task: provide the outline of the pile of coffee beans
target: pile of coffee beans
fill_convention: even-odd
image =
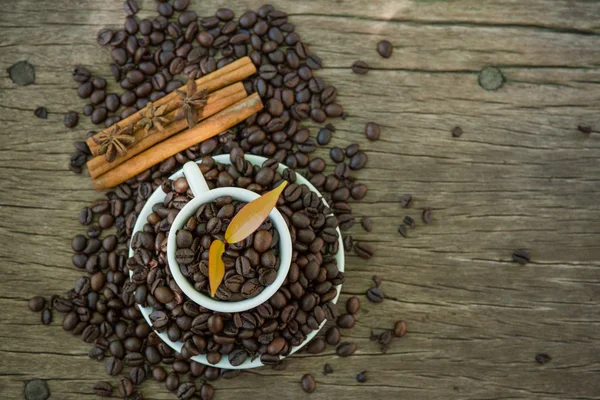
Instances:
[[[227,314],[210,311],[187,299],[172,277],[166,263],[166,235],[174,218],[191,197],[185,177],[173,182],[166,180],[162,186],[167,194],[165,201],[154,206],[143,231],[133,237],[132,245],[136,254],[127,260],[127,269],[133,273],[129,290],[137,303],[155,309],[150,316],[154,330],[166,332],[171,340],[183,342],[182,357],[187,358],[205,353],[210,363],[215,364],[225,355],[235,367],[256,356],[265,364],[279,363],[279,355],[288,355],[293,346],[297,346],[326,319],[335,320],[338,315],[337,307],[332,301],[338,294],[336,286],[344,282],[344,273],[338,270],[335,255],[338,250],[337,220],[319,197],[306,186],[295,183],[295,173],[291,171],[285,177],[290,183],[281,196],[277,206],[289,227],[294,250],[289,273],[282,287],[266,302],[246,312]],[[232,278],[238,276],[243,280],[227,284],[228,272],[219,298],[232,300],[234,295],[248,298],[251,293],[243,293],[250,282],[250,291],[255,291],[261,279],[274,280],[277,257],[273,249],[277,246],[271,221],[267,220],[263,226],[240,246],[230,245],[223,258]],[[177,242],[189,247],[178,250],[176,257],[189,257],[184,265],[188,276],[198,274],[206,265],[208,246],[215,238],[222,237],[225,224],[222,220],[231,217],[244,205],[226,197],[217,200],[216,204],[204,204],[188,223],[188,227],[177,234]],[[232,165],[218,164],[210,156],[203,159],[200,167],[208,182],[222,188],[234,182],[261,193],[278,186],[284,178],[276,170],[279,165],[274,159],[269,159],[260,167],[250,165],[239,151],[231,155]],[[207,280],[205,276],[200,288],[206,288]],[[196,240],[196,252],[189,250]],[[257,277],[243,281],[252,273]],[[228,174],[232,179],[218,178]],[[191,231],[198,232],[195,238]]]
[[[323,159],[312,155],[318,146],[328,146],[337,130],[330,122],[316,132],[316,141],[301,123],[308,119],[321,124],[329,117],[348,117],[336,100],[338,91],[314,74],[323,64],[301,39],[285,13],[268,4],[235,18],[233,10],[219,8],[213,17],[200,18],[188,8],[189,0],[157,1],[157,17],[138,19],[139,7],[135,0],[123,3],[127,16],[122,30],[103,29],[97,34],[98,43],[110,49],[112,75],[122,90],[110,90],[113,84],[80,65],[73,72],[79,96],[89,100],[82,113],[106,128],[178,88],[189,78],[197,79],[247,54],[259,70],[243,84],[249,92],[258,92],[266,108],[234,128],[179,153],[122,184],[81,210],[78,217],[86,232],[72,239],[73,266],[86,272],[64,296],[33,297],[28,308],[40,314],[41,323],[50,324],[56,311],[62,314],[62,328],[90,344],[89,358],[105,362],[107,374],[119,379],[113,383],[100,381],[92,389],[98,395],[143,399],[136,387],[151,377],[182,399],[212,399],[215,391],[209,382],[237,377],[241,370],[223,370],[188,360],[194,354],[205,354],[213,364],[225,356],[235,366],[254,356],[277,369],[285,368],[278,356],[287,354],[325,319],[338,322],[322,336],[316,337],[304,350],[317,354],[332,344],[341,358],[355,353],[357,344],[341,340],[340,326],[351,327],[361,304],[349,299],[346,315],[340,316],[331,301],[337,293],[335,287],[345,279],[334,262],[338,244],[336,226],[345,232],[355,224],[351,202],[364,199],[368,189],[351,175],[365,166],[369,160],[357,144],[331,148],[332,167]],[[178,211],[193,197],[184,178],[172,182],[166,178],[188,161],[202,159],[201,167],[210,187],[238,186],[260,193],[278,185],[284,179],[290,182],[277,204],[294,238],[294,260],[284,286],[268,301],[250,312],[233,314],[213,313],[194,304],[179,290],[166,266],[166,236]],[[257,262],[256,254],[244,254],[252,248],[258,253],[254,237],[242,251],[234,248],[228,266],[247,281],[261,278],[260,270],[273,264],[274,246],[276,232],[266,225],[263,230],[271,234],[271,245],[258,244],[259,249],[268,247]],[[132,238],[133,227],[148,198],[159,186],[168,194],[164,202],[155,204],[142,232]],[[77,174],[91,155],[85,141],[77,141],[68,167]],[[374,255],[374,247],[363,241],[355,243],[348,234],[344,238],[344,248],[366,259]],[[184,267],[199,289],[203,278],[192,271],[196,265],[202,274],[207,241],[202,230],[200,259]],[[328,206],[305,186],[296,184],[296,173],[302,173],[323,194]],[[174,352],[153,330],[165,331],[171,340],[185,342],[182,353]],[[255,167],[244,160],[244,152],[269,157],[263,166]],[[368,140],[378,140],[381,127],[372,122],[364,128]],[[152,327],[143,320],[137,305],[153,306]],[[233,166],[218,165],[210,156],[229,152]],[[314,392],[317,383],[310,374],[302,382],[303,389]],[[67,126],[76,126],[79,114],[68,111],[64,121]],[[279,162],[291,167],[280,176],[275,170]],[[366,74],[368,65],[358,63],[352,70]],[[136,251],[133,258],[126,257],[129,242]],[[235,280],[223,286],[234,295]],[[247,259],[255,275],[251,278],[243,258]],[[367,298],[373,302],[384,296],[378,292]],[[270,282],[270,272],[263,272],[262,282]],[[40,109],[35,115],[44,119],[46,110]],[[333,369],[327,365],[325,371],[332,374]],[[403,198],[404,207],[412,198]]]
[[[269,218],[257,229],[257,231],[238,243],[226,244],[225,252],[222,258],[225,266],[225,277],[214,295],[219,301],[238,301],[255,297],[275,281],[279,264],[279,235]],[[209,295],[208,257],[211,244],[215,239],[223,241],[223,236],[233,218],[247,203],[235,201],[229,196],[216,198],[216,202],[201,205],[196,212],[176,234],[177,249],[175,257],[183,275],[192,282],[196,290]],[[174,184],[188,186],[184,178],[179,178]],[[260,174],[274,176],[274,170],[267,168],[269,172],[264,171]],[[152,214],[152,222],[160,220],[160,216]]]

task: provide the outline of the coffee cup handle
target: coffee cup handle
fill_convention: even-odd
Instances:
[[[197,197],[201,194],[210,190],[197,163],[193,161],[190,161],[183,165],[183,171],[189,185],[195,197]]]

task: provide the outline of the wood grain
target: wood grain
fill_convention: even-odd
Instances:
[[[576,129],[578,123],[600,129],[600,7],[597,1],[573,0],[483,1],[385,0],[374,2],[363,0],[281,0],[274,4],[289,13],[301,36],[325,62],[319,74],[336,87],[349,119],[333,121],[338,130],[330,146],[359,142],[370,158],[366,168],[356,175],[370,187],[365,201],[353,205],[357,216],[370,216],[375,230],[368,235],[356,224],[352,236],[375,243],[377,256],[367,262],[351,254],[347,259],[348,278],[341,300],[356,294],[363,304],[357,324],[346,336],[359,344],[354,357],[339,360],[332,348],[317,356],[292,356],[285,371],[252,370],[235,379],[214,382],[219,399],[297,399],[301,398],[410,399],[600,398],[600,336],[598,310],[600,302],[600,205],[599,134],[584,135]],[[81,140],[92,126],[86,118],[74,131],[63,128],[62,112],[81,109],[83,103],[76,95],[70,69],[79,62],[108,77],[109,51],[97,47],[95,36],[100,27],[121,25],[124,17],[121,1],[22,0],[5,4],[0,19],[0,177],[3,183],[0,192],[0,307],[3,311],[0,327],[0,392],[5,399],[22,399],[24,382],[37,378],[47,381],[54,399],[93,399],[91,387],[97,380],[108,380],[102,364],[87,359],[88,345],[64,332],[58,324],[40,326],[39,316],[26,310],[26,300],[35,294],[49,295],[67,291],[81,274],[71,266],[70,237],[83,231],[77,220],[78,210],[99,196],[88,177],[71,174],[66,168],[72,140]],[[385,356],[369,338],[371,328],[389,328],[400,318],[408,321],[409,335],[394,342]],[[21,59],[36,65],[36,84],[18,88],[5,70]],[[498,66],[507,80],[502,88],[487,92],[478,85],[478,71],[487,66]],[[369,304],[364,294],[374,273],[383,277],[387,300],[377,305]],[[161,384],[148,381],[141,387],[146,399],[174,399]],[[405,215],[413,215],[420,225],[403,240],[395,230]],[[530,248],[533,262],[524,267],[511,262],[510,255],[515,248]],[[191,7],[201,16],[211,15],[223,2],[194,0]],[[381,141],[367,142],[362,131],[369,120],[382,124]],[[310,371],[317,379],[317,391],[309,396],[300,391],[299,378]],[[395,45],[391,59],[381,59],[374,50],[377,42],[385,37]],[[359,58],[373,67],[365,77],[351,74],[350,65]],[[238,14],[262,2],[233,0],[226,4]],[[434,222],[425,226],[418,218],[422,207],[432,207]],[[414,194],[413,208],[400,209],[399,199],[405,192]],[[48,121],[34,118],[33,110],[42,104],[50,110]],[[542,351],[553,357],[544,367],[535,363],[534,356]],[[154,1],[140,0],[144,16],[153,15]],[[369,381],[359,385],[354,375],[367,369]],[[460,139],[451,136],[453,126],[461,126],[464,132]],[[321,372],[326,362],[336,371],[325,377]]]

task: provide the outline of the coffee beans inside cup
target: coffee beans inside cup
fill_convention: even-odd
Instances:
[[[227,301],[237,301],[257,296],[266,286],[270,285],[275,281],[279,264],[279,235],[268,218],[257,231],[239,243],[227,244],[225,253],[222,258],[226,269],[223,281],[217,290],[215,296],[218,300]],[[223,235],[232,219],[246,203],[235,201],[228,195],[217,199],[215,203],[204,204],[199,207],[195,214],[186,223],[183,229],[178,231],[176,235],[177,248],[175,257],[184,276],[192,282],[196,290],[209,294],[208,253],[213,240],[223,240]]]

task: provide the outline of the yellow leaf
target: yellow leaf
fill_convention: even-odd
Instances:
[[[267,218],[269,214],[275,206],[280,195],[287,185],[287,181],[283,181],[278,187],[270,191],[253,201],[247,204],[239,211],[230,223],[225,233],[225,240],[229,243],[236,243],[243,240],[257,230],[260,226]]]
[[[225,244],[220,240],[214,240],[211,245],[209,251],[209,279],[211,295],[213,298],[215,294],[224,277],[225,269],[224,263],[222,259],[222,256],[225,250]]]

